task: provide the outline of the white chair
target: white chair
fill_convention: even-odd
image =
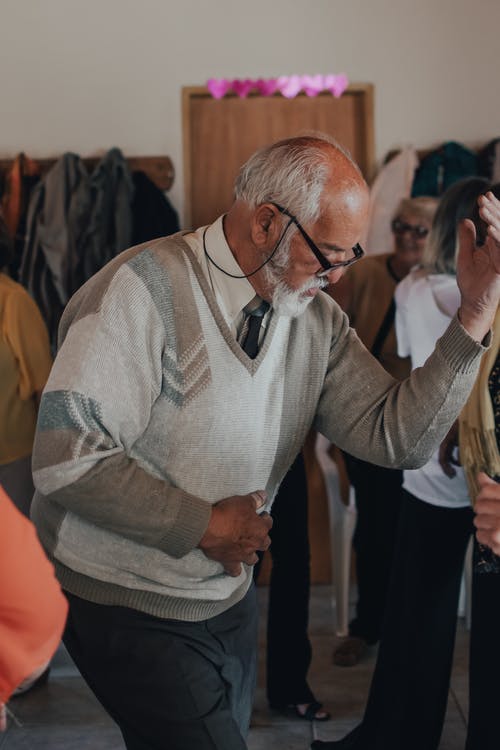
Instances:
[[[459,603],[458,608],[458,617],[465,617],[465,624],[467,629],[470,630],[471,624],[472,592],[473,560],[473,539],[471,536],[467,549],[465,557],[464,568],[462,577]]]
[[[329,454],[330,441],[322,435],[318,433],[316,440],[315,449],[316,456],[323,475],[328,504],[331,546],[332,576],[334,587],[336,622],[335,630],[337,635],[341,637],[348,635],[349,615],[349,604],[351,553],[352,539],[356,521],[356,511],[353,487],[350,488],[348,506],[342,502],[340,488],[339,471],[336,463]]]

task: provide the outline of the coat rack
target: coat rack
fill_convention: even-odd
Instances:
[[[144,157],[128,157],[126,158],[130,171],[143,171],[156,186],[165,192],[172,187],[175,175],[175,169],[169,156],[146,156]],[[55,164],[58,158],[49,158],[39,159],[33,158],[32,161],[39,165],[42,176]],[[90,173],[100,161],[100,156],[82,158],[82,160]],[[0,159],[0,172],[4,173],[10,170],[13,163],[13,159]]]

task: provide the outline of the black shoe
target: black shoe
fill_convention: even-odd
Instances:
[[[311,750],[365,750],[362,738],[362,730],[363,724],[360,724],[340,740],[328,741],[315,740],[311,745]]]

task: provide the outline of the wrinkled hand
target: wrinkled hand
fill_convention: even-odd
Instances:
[[[258,561],[257,550],[264,551],[270,546],[270,538],[268,534],[272,526],[272,519],[268,513],[257,514],[257,510],[265,504],[267,498],[265,492],[257,491],[243,496],[234,496],[220,500],[212,508],[211,518],[207,529],[198,546],[204,552],[206,556],[221,563],[228,574],[232,576],[238,576],[242,569],[241,563],[252,565]]]
[[[480,217],[487,223],[486,242],[481,246],[476,245],[476,230],[472,221],[467,219],[460,223],[458,232],[459,246],[457,261],[457,281],[461,294],[461,303],[459,311],[459,319],[464,327],[475,340],[481,341],[491,327],[500,298],[500,201],[490,191],[478,199]]]
[[[452,478],[457,475],[454,466],[461,466],[460,462],[456,456],[456,450],[458,447],[458,421],[455,421],[439,447],[439,463],[446,476]]]
[[[495,554],[500,555],[500,485],[489,477],[484,473],[479,473],[478,479],[480,490],[475,503],[474,508],[476,515],[474,520],[474,524],[477,529],[476,535],[478,542],[492,549]]]

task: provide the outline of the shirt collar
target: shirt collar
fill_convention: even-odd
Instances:
[[[210,260],[206,258],[209,276],[215,296],[222,300],[228,316],[231,321],[235,321],[243,309],[255,296],[255,290],[247,278],[233,278],[228,276],[213,265]],[[205,241],[206,250],[212,259],[227,272],[236,276],[240,276],[244,273],[236,260],[227,242],[223,228],[223,215],[206,228]]]

